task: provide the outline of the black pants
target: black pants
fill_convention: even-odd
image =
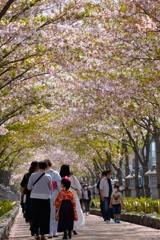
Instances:
[[[50,199],[33,199],[32,197],[31,202],[31,209],[33,218],[33,222],[31,226],[31,229],[32,235],[37,234],[43,235],[48,234],[49,234],[50,215]]]

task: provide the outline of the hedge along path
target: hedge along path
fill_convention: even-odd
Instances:
[[[117,224],[112,221],[108,224],[105,223],[101,217],[93,215],[88,215],[90,216],[85,216],[86,222],[85,226],[78,228],[78,235],[74,236],[73,235],[73,239],[86,240],[114,240],[136,240],[134,239],[141,240],[159,240],[160,234],[160,230],[156,230],[151,228],[138,225],[125,222],[121,222],[120,224]],[[31,240],[35,239],[30,235],[29,227],[29,224],[25,223],[25,221],[23,217],[20,209],[18,214],[13,225],[9,236],[9,240]],[[59,237],[56,239],[62,239],[62,233],[59,233]]]

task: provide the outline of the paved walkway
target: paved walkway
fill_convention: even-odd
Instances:
[[[78,229],[78,235],[74,235],[72,239],[83,240],[117,240],[154,240],[159,240],[160,238],[160,230],[153,229],[148,227],[145,227],[138,225],[125,222],[121,222],[120,224],[116,224],[112,221],[108,224],[107,224],[103,221],[101,217],[93,215],[85,216],[86,220],[86,224],[85,226]],[[21,208],[16,218],[13,226],[10,233],[9,240],[33,240],[34,238],[30,236],[29,225],[25,223],[25,222],[21,213]],[[54,238],[58,240],[62,238],[62,233],[60,233],[58,238]]]

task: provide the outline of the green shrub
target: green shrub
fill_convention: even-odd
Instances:
[[[125,210],[127,212],[133,211],[140,212],[151,213],[156,212],[157,214],[160,210],[160,206],[158,209],[158,205],[160,204],[160,199],[156,200],[152,200],[151,198],[143,198],[137,199],[139,198],[134,199],[130,198],[124,198]]]
[[[125,207],[123,212],[132,212],[136,213],[136,212],[144,214],[147,213],[153,213],[157,215],[158,217],[160,214],[160,199],[154,200],[153,200],[150,198],[136,198],[134,199],[130,197],[126,197],[128,198],[124,198],[124,203]],[[91,202],[93,201],[96,206],[94,206],[94,208],[100,208],[100,199],[93,199]],[[92,205],[91,207],[93,207],[93,204]]]
[[[92,201],[91,199],[90,207],[93,208],[98,208],[99,210],[100,206],[100,199],[93,199]]]
[[[99,204],[100,200],[101,199],[97,198],[92,200],[96,203],[98,202]]]
[[[1,216],[7,212],[11,210],[12,210],[16,203],[17,202],[4,201],[0,201],[0,216]]]

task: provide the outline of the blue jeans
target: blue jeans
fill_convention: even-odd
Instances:
[[[104,220],[105,220],[103,208],[103,201],[101,200],[101,196],[100,199],[100,207],[102,216]]]
[[[90,207],[90,200],[88,199],[84,199],[85,209],[86,214],[88,211],[89,213]]]
[[[103,214],[105,222],[107,220],[111,221],[110,220],[110,210],[109,206],[110,202],[110,197],[104,197],[104,201],[102,202],[103,210]]]

